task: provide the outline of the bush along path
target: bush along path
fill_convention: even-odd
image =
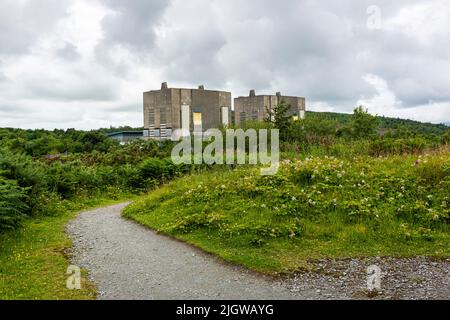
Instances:
[[[127,204],[125,203],[82,213],[68,224],[67,231],[73,240],[73,263],[88,270],[91,279],[97,285],[99,292],[98,299],[345,299],[374,297],[366,293],[366,267],[376,262],[382,269],[383,295],[376,295],[377,298],[448,298],[448,274],[449,260],[432,261],[427,258],[396,259],[390,258],[351,259],[337,261],[325,260],[316,262],[317,269],[287,277],[271,278],[225,262],[177,240],[158,234],[151,230],[121,217],[121,211]]]

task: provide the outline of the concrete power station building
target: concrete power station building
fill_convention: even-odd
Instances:
[[[226,91],[206,90],[202,84],[197,89],[175,88],[169,88],[166,82],[163,82],[160,90],[153,90],[143,93],[144,129],[143,138],[166,139],[170,138],[174,130],[181,129],[191,132],[197,132],[232,124],[231,93]],[[283,96],[278,92],[274,95],[256,95],[254,90],[250,90],[249,97],[239,97],[234,99],[234,106],[235,124],[239,124],[245,121],[252,120],[263,121],[267,116],[267,110],[272,109],[283,100],[291,106],[289,113],[295,118],[300,119],[305,118],[305,97]]]
[[[245,121],[253,120],[262,121],[267,118],[267,109],[272,110],[277,105],[283,101],[290,105],[289,115],[291,115],[297,119],[303,119],[305,116],[305,97],[283,96],[278,92],[274,95],[256,95],[254,90],[250,90],[249,97],[239,97],[234,99],[235,124],[239,124]]]
[[[207,90],[201,85],[197,89],[169,88],[165,82],[161,86],[161,90],[154,90],[143,93],[144,111],[144,138],[166,139],[171,137],[173,130],[180,129],[184,129],[190,132],[202,130],[203,131],[213,128],[217,128],[221,125],[227,125],[231,124],[231,93],[223,91]]]

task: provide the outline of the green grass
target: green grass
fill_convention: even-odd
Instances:
[[[231,262],[268,274],[286,273],[309,267],[309,261],[321,258],[340,258],[374,256],[387,256],[408,257],[422,255],[438,258],[449,257],[450,239],[448,226],[450,202],[450,156],[447,149],[439,153],[421,156],[420,165],[414,166],[416,156],[394,156],[386,158],[358,157],[351,161],[327,157],[304,160],[292,160],[288,163],[284,163],[276,176],[261,177],[257,168],[245,168],[202,173],[182,178],[168,184],[144,197],[125,209],[124,216],[133,219],[146,226],[190,243]]]
[[[28,300],[43,299],[47,300],[76,299],[96,299],[96,287],[88,280],[86,271],[82,270],[82,284],[80,290],[70,290],[65,287],[68,276],[66,272],[69,265],[71,241],[65,233],[65,225],[81,211],[116,203],[120,200],[113,200],[97,198],[88,200],[82,199],[65,203],[66,213],[52,217],[44,216],[26,220],[22,228],[0,235],[0,300],[11,299]]]

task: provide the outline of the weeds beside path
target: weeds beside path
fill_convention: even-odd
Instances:
[[[97,293],[94,285],[87,278],[86,272],[82,271],[82,285],[81,290],[70,290],[66,288],[66,282],[68,275],[66,275],[67,268],[70,264],[71,246],[71,241],[65,232],[66,224],[78,214],[81,210],[110,204],[118,202],[104,199],[82,200],[77,204],[73,204],[74,208],[61,215],[39,217],[25,221],[22,228],[0,235],[0,300],[11,299],[27,300],[46,299],[54,300],[67,299],[95,299]]]
[[[309,260],[388,256],[402,258],[424,256],[439,258],[449,258],[450,168],[450,153],[443,152],[420,156],[419,164],[415,166],[416,156],[395,156],[384,158],[360,157],[351,161],[331,157],[288,160],[281,165],[278,174],[274,176],[260,176],[258,168],[241,168],[219,172],[206,172],[181,178],[166,185],[139,199],[125,210],[125,216],[153,229],[193,244],[226,260],[268,274],[290,273],[307,268]]]
[[[384,299],[448,299],[448,272],[450,260],[435,261],[424,257],[407,259],[391,258],[374,258],[314,261],[315,269],[298,273],[293,276],[271,278],[254,273],[247,269],[223,262],[222,260],[186,244],[162,235],[121,217],[121,210],[127,204],[120,204],[83,213],[69,223],[67,230],[74,240],[73,262],[89,270],[90,277],[98,286],[100,299],[365,299],[369,298]],[[367,291],[367,266],[377,264],[382,270],[381,291],[375,294]]]

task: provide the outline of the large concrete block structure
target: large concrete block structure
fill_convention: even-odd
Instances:
[[[267,109],[271,110],[282,101],[284,101],[291,106],[289,114],[296,118],[301,119],[305,117],[305,97],[283,96],[279,91],[274,95],[256,95],[254,90],[250,90],[249,97],[238,97],[234,99],[234,106],[235,122],[238,126],[241,122],[252,120],[261,121],[267,118]]]
[[[184,129],[190,132],[209,129],[231,124],[231,93],[223,91],[206,90],[202,84],[197,89],[171,88],[164,82],[161,86],[161,90],[154,90],[143,93],[144,111],[144,137],[160,139],[170,138],[174,129]]]

